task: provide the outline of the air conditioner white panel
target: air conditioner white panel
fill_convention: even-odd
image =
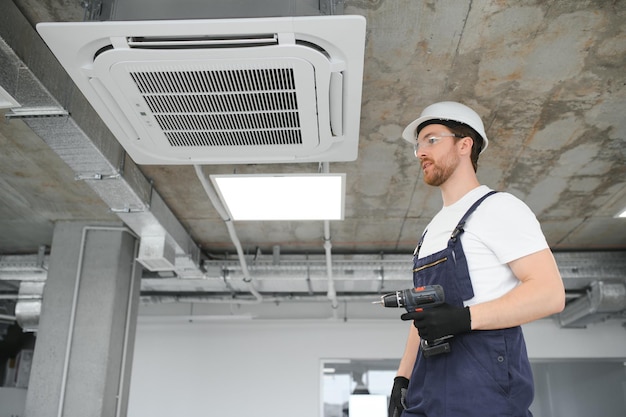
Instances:
[[[348,161],[357,159],[365,30],[365,19],[360,16],[315,16],[310,17],[162,21],[55,23],[42,23],[36,27],[55,55],[130,156],[139,164],[201,164]]]

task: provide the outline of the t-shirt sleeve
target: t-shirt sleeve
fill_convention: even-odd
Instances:
[[[500,192],[486,199],[476,211],[477,221],[481,221],[484,232],[481,236],[486,245],[491,249],[500,262],[507,263],[549,247],[536,216],[528,206],[521,200],[509,193]]]

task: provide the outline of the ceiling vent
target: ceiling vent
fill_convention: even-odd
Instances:
[[[73,80],[135,162],[139,164],[214,164],[349,161],[357,158],[365,34],[365,19],[361,16],[342,15],[229,19],[42,23],[37,25],[38,31]]]

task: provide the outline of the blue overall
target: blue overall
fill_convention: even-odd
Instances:
[[[407,409],[403,412],[402,417],[418,416],[423,417],[533,417],[529,410],[534,394],[532,374],[521,329],[518,325],[504,330],[474,331],[458,335],[448,340],[452,351],[427,358],[419,351],[410,381],[406,399]],[[496,191],[492,191],[474,203],[458,223],[445,249],[418,260],[418,256],[426,231],[422,237],[414,255],[413,281],[415,287],[438,284],[444,288],[446,303],[463,307],[463,301],[473,298],[474,293],[465,256],[460,239],[466,220],[484,199]]]

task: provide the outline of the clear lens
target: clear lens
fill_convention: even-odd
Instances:
[[[436,135],[430,135],[421,139],[417,139],[414,145],[414,154],[417,158],[419,148],[428,148],[436,144],[440,141],[445,137],[462,137],[458,135],[450,133],[443,133]]]

